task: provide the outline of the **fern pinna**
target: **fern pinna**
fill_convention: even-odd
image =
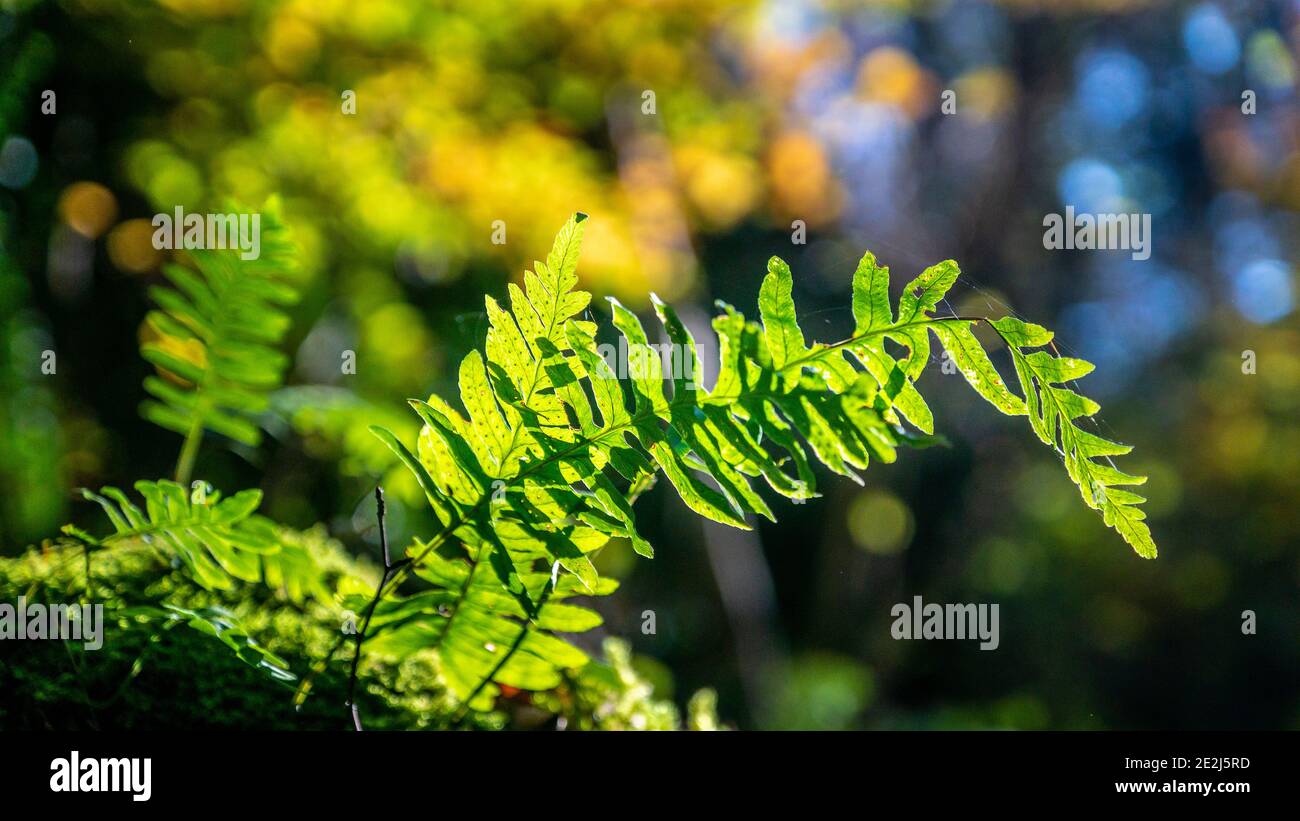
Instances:
[[[810,455],[830,470],[854,479],[872,458],[892,463],[899,447],[929,442],[934,420],[915,383],[929,358],[931,331],[976,391],[1006,415],[1028,415],[1034,432],[1058,451],[1084,500],[1144,558],[1157,555],[1136,495],[1119,487],[1145,481],[1095,460],[1129,450],[1078,427],[1076,420],[1097,412],[1097,404],[1062,385],[1090,371],[1088,363],[1037,350],[1052,342],[1049,331],[1010,317],[998,320],[934,315],[933,311],[960,273],[952,260],[931,267],[907,285],[895,313],[888,300],[889,272],[866,253],[852,279],[855,334],[839,343],[808,343],[797,321],[790,269],[773,257],[759,293],[760,324],[724,304],[713,325],[718,337],[721,370],[711,391],[690,377],[701,372],[692,335],[669,305],[654,299],[656,314],[683,363],[665,380],[659,355],[636,316],[611,298],[613,320],[628,350],[626,389],[596,344],[596,325],[581,318],[591,295],[574,287],[585,216],[578,213],[562,228],[548,257],[509,290],[509,311],[489,296],[486,359],[475,350],[462,361],[459,373],[462,413],[437,396],[410,402],[424,424],[414,451],[383,428],[373,428],[414,474],[444,527],[432,539],[409,548],[407,563],[386,578],[370,604],[374,641],[437,647],[453,692],[488,706],[499,684],[528,690],[555,686],[564,670],[582,662],[581,653],[548,632],[575,632],[600,623],[594,612],[559,602],[577,593],[604,596],[615,586],[599,577],[588,556],[613,537],[627,538],[639,554],[652,555],[622,488],[642,486],[652,476],[664,475],[691,510],[719,522],[747,529],[749,515],[774,516],[753,482],[761,477],[774,492],[796,500],[816,495]],[[1010,349],[1024,397],[1011,393],[973,332],[975,322],[988,322]],[[412,571],[433,589],[398,599],[396,588]],[[884,348],[887,339],[907,350],[898,360]]]
[[[102,488],[102,494],[83,489],[82,495],[100,506],[113,526],[114,533],[100,540],[71,526],[65,526],[64,531],[95,547],[106,547],[128,538],[143,541],[179,559],[194,579],[206,589],[229,589],[238,580],[257,582],[262,579],[259,555],[277,553],[279,546],[274,525],[267,519],[253,514],[263,497],[260,490],[245,490],[223,499],[219,492],[189,494],[179,483],[164,481],[138,481],[135,486],[145,501],[143,510],[117,488]]]

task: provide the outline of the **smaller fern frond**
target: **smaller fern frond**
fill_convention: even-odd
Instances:
[[[163,272],[172,287],[154,287],[148,292],[158,307],[145,317],[156,338],[142,345],[140,354],[160,371],[146,378],[144,388],[151,397],[141,404],[141,415],[146,419],[187,438],[175,478],[186,483],[202,433],[208,430],[250,447],[260,443],[261,432],[251,418],[267,409],[267,394],[280,385],[289,359],[277,347],[291,324],[282,308],[298,301],[298,291],[284,279],[296,257],[274,198],[260,212],[261,253],[257,259],[243,259],[237,250],[190,250],[196,268],[167,264]]]
[[[262,499],[260,490],[245,490],[226,498],[214,491],[202,497],[187,495],[183,486],[170,480],[136,482],[134,487],[146,501],[143,510],[118,488],[105,487],[98,493],[83,489],[82,495],[101,507],[115,530],[107,537],[95,538],[68,525],[63,531],[96,546],[106,547],[123,540],[137,539],[154,546],[181,561],[197,583],[207,589],[231,589],[235,579],[256,582],[262,579],[260,557],[276,553],[281,548],[273,522],[254,514]]]

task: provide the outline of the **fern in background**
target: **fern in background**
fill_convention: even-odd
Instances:
[[[296,252],[273,199],[260,211],[260,251],[257,259],[244,259],[233,249],[191,250],[196,270],[171,263],[163,270],[174,288],[152,287],[149,294],[160,307],[145,317],[158,339],[141,344],[141,356],[160,369],[162,376],[147,376],[143,386],[152,397],[141,404],[142,417],[185,436],[173,481],[138,481],[134,487],[144,500],[143,509],[115,486],[80,493],[101,507],[115,532],[100,539],[70,524],[62,529],[88,550],[141,542],[181,565],[196,584],[209,591],[232,590],[240,583],[264,583],[297,603],[310,595],[325,601],[335,594],[323,581],[324,569],[303,541],[255,512],[262,500],[261,490],[244,490],[225,498],[202,481],[187,487],[204,430],[222,434],[250,447],[260,443],[260,430],[250,419],[268,407],[268,396],[280,383],[289,358],[272,346],[280,341],[291,323],[280,307],[297,302],[297,291],[283,280],[296,268]],[[280,660],[264,652],[232,614],[220,609],[132,604],[119,612],[122,617],[157,622],[168,628],[182,622],[234,649],[239,657],[283,680],[294,677]]]
[[[160,338],[141,347],[142,356],[163,373],[145,378],[144,388],[153,397],[141,405],[144,418],[185,437],[176,470],[176,481],[187,485],[204,431],[211,431],[253,448],[261,441],[261,431],[249,418],[268,409],[268,394],[280,385],[289,360],[277,347],[291,324],[281,307],[297,302],[298,291],[284,279],[293,269],[297,257],[279,215],[278,202],[271,199],[261,211],[261,252],[259,258],[247,260],[228,250],[209,249],[189,251],[196,266],[194,270],[173,263],[163,269],[173,288],[151,287],[150,295],[160,308],[149,313],[146,320]]]
[[[100,540],[71,526],[65,526],[64,531],[95,547],[106,547],[125,539],[138,539],[180,559],[199,584],[208,589],[228,589],[238,580],[261,581],[259,556],[276,552],[279,548],[274,526],[269,520],[253,515],[262,498],[260,490],[245,490],[223,500],[219,492],[189,495],[184,487],[172,481],[138,481],[134,486],[147,503],[143,511],[118,488],[106,487],[99,494],[86,490],[81,491],[86,498],[99,504],[114,528],[114,533]]]

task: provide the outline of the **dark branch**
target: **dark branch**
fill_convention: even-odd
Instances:
[[[356,689],[358,681],[358,672],[362,646],[375,610],[383,595],[390,577],[398,570],[410,564],[410,559],[405,559],[394,564],[391,560],[386,531],[386,508],[382,486],[376,486],[375,493],[378,525],[384,564],[384,572],[374,594],[366,609],[362,624],[356,634],[354,651],[349,676],[347,705],[350,709],[355,729],[360,732],[363,728],[356,699]]]
[[[377,517],[384,564],[385,569],[388,570],[392,565],[390,558],[388,542],[386,532],[386,506],[383,491],[381,486],[376,486],[375,490],[375,494],[377,509]]]

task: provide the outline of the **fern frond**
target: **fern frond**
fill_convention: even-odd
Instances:
[[[245,490],[223,499],[217,491],[200,498],[191,498],[182,486],[172,481],[138,481],[134,486],[146,502],[143,510],[118,488],[105,487],[98,493],[83,489],[82,495],[101,507],[114,528],[114,533],[100,540],[67,525],[63,531],[95,546],[109,546],[122,540],[138,539],[177,557],[200,585],[208,589],[230,589],[234,579],[253,582],[261,580],[261,557],[276,553],[280,547],[274,524],[254,513],[263,498],[259,490]]]
[[[640,554],[651,555],[651,547],[637,532],[632,511],[620,488],[662,472],[688,506],[702,515],[744,529],[747,515],[774,516],[750,480],[760,476],[777,492],[798,500],[814,495],[814,479],[804,442],[829,469],[852,477],[874,457],[893,462],[897,446],[916,440],[895,423],[890,400],[871,376],[831,362],[829,348],[805,348],[789,298],[789,268],[774,260],[761,299],[765,323],[762,329],[726,305],[716,323],[723,360],[719,381],[711,393],[694,381],[701,370],[692,336],[670,306],[656,299],[655,308],[670,344],[670,392],[666,394],[660,350],[652,346],[637,316],[612,299],[613,323],[624,336],[630,378],[621,381],[595,342],[596,325],[573,317],[589,303],[589,294],[573,290],[575,249],[582,237],[582,219],[576,216],[562,231],[550,256],[525,277],[525,289],[510,286],[512,310],[508,313],[489,298],[488,363],[475,351],[464,359],[459,373],[464,415],[436,397],[411,403],[425,423],[415,458],[394,436],[379,433],[418,475],[433,506],[455,537],[475,550],[487,546],[501,549],[514,560],[530,557],[563,566],[591,588],[597,575],[586,555],[614,536],[627,537]],[[803,370],[823,370],[830,380]],[[796,465],[793,477],[782,465]],[[566,522],[561,534],[552,524]]]
[[[1057,384],[1087,372],[1079,362],[1021,350],[1051,341],[1044,330],[1008,318],[993,323],[1010,346],[1026,397],[1012,393],[971,328],[984,318],[936,316],[934,311],[960,273],[952,260],[929,267],[907,285],[895,311],[889,301],[889,272],[868,252],[853,277],[854,336],[834,344],[809,343],[798,323],[790,268],[773,257],[759,292],[759,324],[724,303],[713,323],[719,344],[719,376],[710,391],[696,381],[701,371],[693,337],[671,307],[655,297],[653,306],[671,348],[669,374],[636,315],[611,298],[613,321],[627,349],[627,363],[609,361],[596,343],[596,324],[578,318],[591,296],[576,289],[575,264],[586,218],[579,213],[566,224],[547,259],[525,275],[524,288],[510,285],[510,311],[488,298],[487,360],[475,350],[462,361],[459,376],[462,413],[436,396],[410,402],[424,423],[415,452],[384,428],[371,427],[413,473],[445,528],[435,539],[408,551],[414,567],[443,562],[459,541],[468,554],[460,575],[491,590],[511,629],[480,626],[474,637],[480,674],[489,662],[481,647],[543,627],[546,568],[562,567],[582,585],[555,588],[600,593],[603,587],[588,556],[613,537],[627,538],[639,554],[651,556],[651,547],[639,534],[624,490],[662,473],[690,509],[715,521],[746,529],[752,516],[774,517],[754,483],[760,478],[776,493],[796,500],[816,496],[813,460],[854,481],[872,459],[894,462],[898,447],[933,443],[933,415],[915,384],[930,358],[930,333],[934,334],[975,390],[1005,415],[1028,415],[1039,436],[1056,444],[1086,500],[1143,556],[1156,555],[1133,494],[1113,487],[1142,481],[1091,460],[1128,450],[1074,427],[1072,420],[1097,406]],[[420,637],[445,655],[453,631],[437,625],[446,615],[420,611]],[[434,574],[438,588],[428,601],[459,602],[448,580]],[[886,349],[886,340],[907,352],[897,358]],[[502,683],[502,668],[484,674]]]
[[[163,374],[146,377],[144,387],[153,398],[143,401],[140,412],[146,419],[187,438],[177,474],[177,480],[185,483],[202,431],[211,431],[251,447],[260,443],[260,430],[249,418],[266,410],[268,393],[280,385],[289,359],[277,347],[291,323],[281,308],[297,301],[299,293],[283,279],[296,259],[286,229],[281,221],[277,202],[271,199],[261,213],[261,252],[259,258],[246,260],[233,250],[191,250],[196,270],[170,263],[163,270],[172,287],[152,287],[148,293],[159,307],[145,318],[159,339],[141,345],[141,355]]]

